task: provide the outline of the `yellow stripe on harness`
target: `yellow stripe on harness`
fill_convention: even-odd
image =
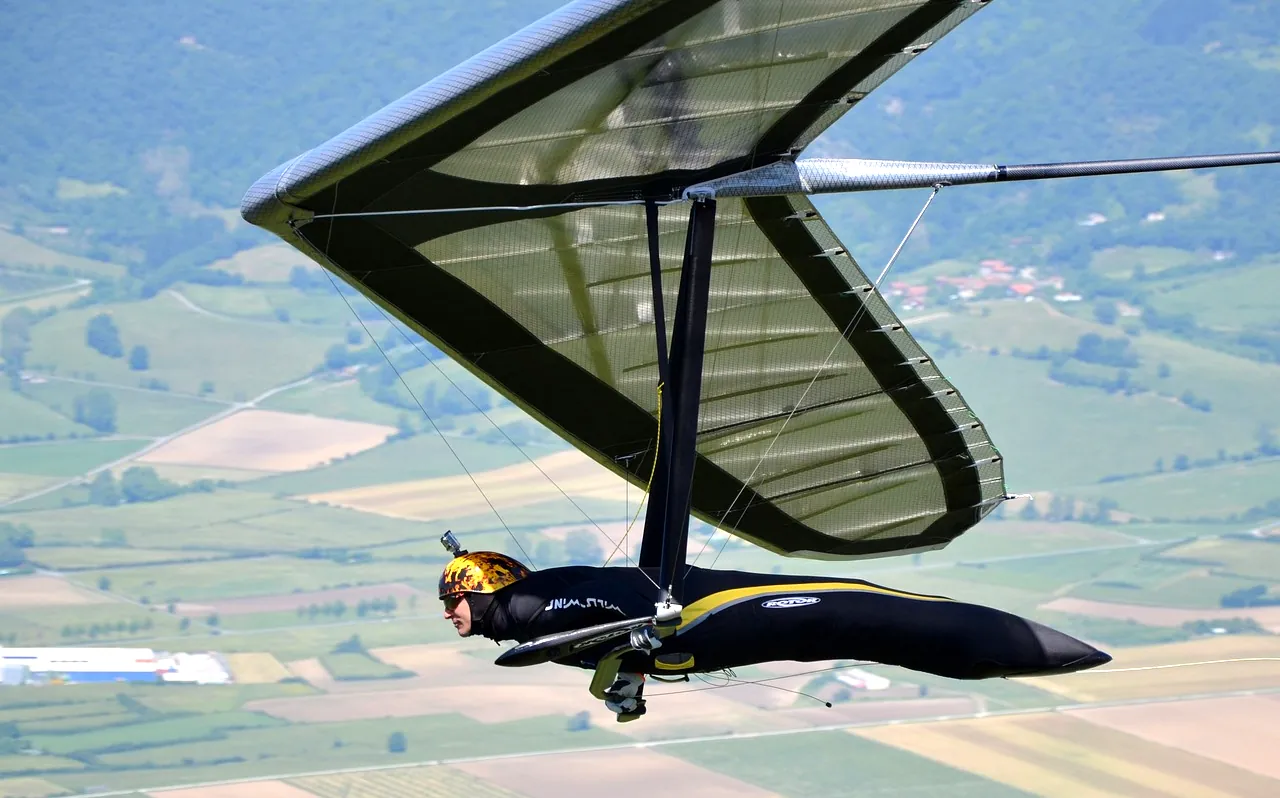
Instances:
[[[733,589],[714,593],[697,600],[683,609],[681,622],[674,632],[678,635],[711,615],[737,603],[754,598],[773,595],[815,593],[841,591],[867,592],[925,601],[953,601],[946,597],[917,594],[873,585],[844,582],[814,582],[756,586]]]
[[[685,659],[678,661],[664,661],[661,654],[654,659],[654,666],[659,670],[676,671],[688,669],[694,666],[695,660],[693,655],[684,655]]]

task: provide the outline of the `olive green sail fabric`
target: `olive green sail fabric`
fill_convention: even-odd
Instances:
[[[869,92],[984,4],[966,1],[818,0],[592,0],[571,4],[263,177],[246,195],[241,213],[307,252],[584,452],[642,486],[650,476],[657,439],[657,360],[644,200],[658,201],[665,316],[671,329],[689,205],[676,201],[685,186],[792,157]],[[982,425],[902,325],[804,196],[727,199],[718,202],[692,507],[695,515],[776,552],[806,557],[854,558],[939,548],[976,523],[1004,497],[1002,464]]]

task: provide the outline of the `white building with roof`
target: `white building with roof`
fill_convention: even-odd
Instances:
[[[228,684],[233,681],[229,670],[220,657],[211,653],[197,654],[157,652],[149,648],[73,647],[0,647],[0,673],[4,674],[6,684],[16,680],[16,674],[24,672],[25,678],[16,682],[57,683],[134,682],[140,683],[180,682],[198,684]]]

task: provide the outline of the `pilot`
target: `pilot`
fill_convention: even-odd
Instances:
[[[765,574],[687,567],[679,623],[669,635],[642,639],[620,657],[618,675],[605,692],[605,705],[625,722],[645,714],[645,676],[676,677],[773,661],[863,660],[893,665],[954,679],[978,679],[1065,674],[1106,664],[1112,657],[1084,642],[1030,620],[1000,610],[937,596],[911,593],[855,579]],[[548,635],[621,620],[653,617],[658,591],[651,568],[568,566],[532,571],[504,553],[463,551],[448,534],[445,543],[456,554],[443,570],[438,586],[446,617],[463,637],[479,634],[496,642],[512,640],[522,643]],[[554,661],[563,665],[594,670],[619,643],[616,639]]]
[[[478,634],[498,642],[510,639],[521,643],[544,635],[627,618],[643,617],[653,612],[653,602],[643,594],[628,589],[628,569],[571,566],[532,572],[516,559],[497,552],[469,552],[459,549],[444,569],[439,580],[439,595],[444,607],[444,615],[462,637]],[[606,693],[606,706],[623,720],[635,719],[646,712],[643,697],[644,673],[621,672]],[[592,658],[582,657],[561,664],[593,669],[597,663]]]

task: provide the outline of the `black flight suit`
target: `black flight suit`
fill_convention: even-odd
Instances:
[[[1109,663],[1110,656],[1079,640],[1032,621],[996,609],[883,587],[861,580],[700,569],[691,567],[684,582],[682,622],[654,653],[629,652],[622,661],[623,671],[663,675],[713,671],[778,660],[812,661],[837,659],[873,661],[957,679],[1063,674]],[[573,566],[541,570],[495,593],[473,613],[475,632],[492,639],[523,642],[552,633],[654,614],[655,586],[639,568]],[[625,636],[557,662],[593,670],[601,657],[626,640]]]

